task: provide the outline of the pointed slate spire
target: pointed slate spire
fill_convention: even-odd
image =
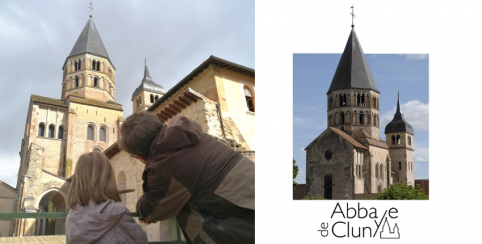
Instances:
[[[108,54],[105,48],[91,16],[88,21],[76,42],[69,56],[70,57],[79,54],[88,52],[89,53],[97,55],[102,57],[109,58]]]
[[[385,134],[390,133],[405,132],[414,135],[414,132],[412,126],[405,120],[403,115],[401,111],[400,99],[398,94],[397,107],[396,112],[393,119],[385,128]]]
[[[133,101],[136,96],[142,91],[144,90],[157,93],[160,94],[165,94],[165,92],[164,88],[160,85],[154,82],[151,76],[150,75],[147,64],[147,62],[145,59],[145,67],[144,76],[142,81],[138,88],[133,93],[131,101]]]
[[[151,78],[152,80],[152,77],[150,76],[148,68],[146,58],[145,61],[145,69],[143,81],[147,79],[145,78]]]
[[[350,35],[331,84],[327,94],[334,90],[355,88],[370,89],[379,92],[369,67],[363,51],[354,29],[352,28]]]
[[[399,97],[399,93],[398,91],[398,96],[397,107],[396,114],[401,114],[402,113],[401,110],[400,101]]]

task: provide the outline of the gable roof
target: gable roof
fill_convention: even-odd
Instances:
[[[377,92],[379,92],[361,46],[353,27],[352,29],[345,48],[340,60],[330,87],[327,93],[329,93],[334,90],[356,88],[367,89],[371,89]]]
[[[364,149],[368,149],[367,148],[357,141],[352,137],[344,132],[338,129],[333,127],[329,127],[329,129],[330,129],[334,132],[342,137],[351,144],[355,147]]]
[[[41,103],[58,106],[67,108],[67,106],[64,102],[64,101],[57,99],[46,97],[35,95],[32,94],[31,97],[32,101],[39,103]]]
[[[0,180],[0,185],[2,185],[11,190],[16,191],[16,188],[13,187],[7,183],[4,182]]]
[[[318,139],[321,135],[325,133],[326,131],[331,130],[340,136],[355,147],[357,148],[364,149],[369,149],[363,145],[352,137],[344,132],[336,128],[332,127],[328,127],[327,129],[320,134],[320,136],[319,136],[309,144],[308,144],[307,148],[309,146]]]
[[[213,64],[223,68],[229,69],[255,78],[255,70],[226,60],[211,55],[210,57],[179,82],[173,87],[168,91],[146,110],[148,111],[153,111],[177,91],[194,78],[200,73],[204,71],[209,65]]]

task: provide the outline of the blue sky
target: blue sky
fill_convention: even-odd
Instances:
[[[368,63],[380,93],[380,124],[381,138],[385,140],[384,128],[393,118],[395,111],[397,99],[397,92],[400,91],[400,100],[405,118],[414,128],[415,164],[415,179],[429,179],[429,80],[429,54],[365,54]],[[341,57],[341,53],[337,54],[293,54],[293,156],[300,171],[295,181],[304,185],[306,178],[306,157],[304,148],[327,128],[326,95]]]

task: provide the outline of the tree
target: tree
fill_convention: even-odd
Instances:
[[[400,183],[396,183],[396,184],[391,185],[386,189],[378,193],[377,197],[375,198],[378,200],[428,200],[429,198],[425,193],[420,187],[420,184],[415,187],[409,184]]]
[[[296,162],[293,157],[293,189],[296,188],[297,184],[298,185],[294,180],[298,174],[298,170],[299,171],[297,164],[296,166]]]

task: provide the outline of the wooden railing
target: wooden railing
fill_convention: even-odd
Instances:
[[[66,218],[68,213],[69,212],[47,212],[27,213],[24,212],[20,213],[0,213],[0,220],[10,219],[37,218]],[[163,241],[149,242],[149,244],[186,244],[186,241],[181,240],[181,233],[179,225],[176,218],[171,218],[172,241]],[[139,217],[138,213],[131,213],[131,217]]]

